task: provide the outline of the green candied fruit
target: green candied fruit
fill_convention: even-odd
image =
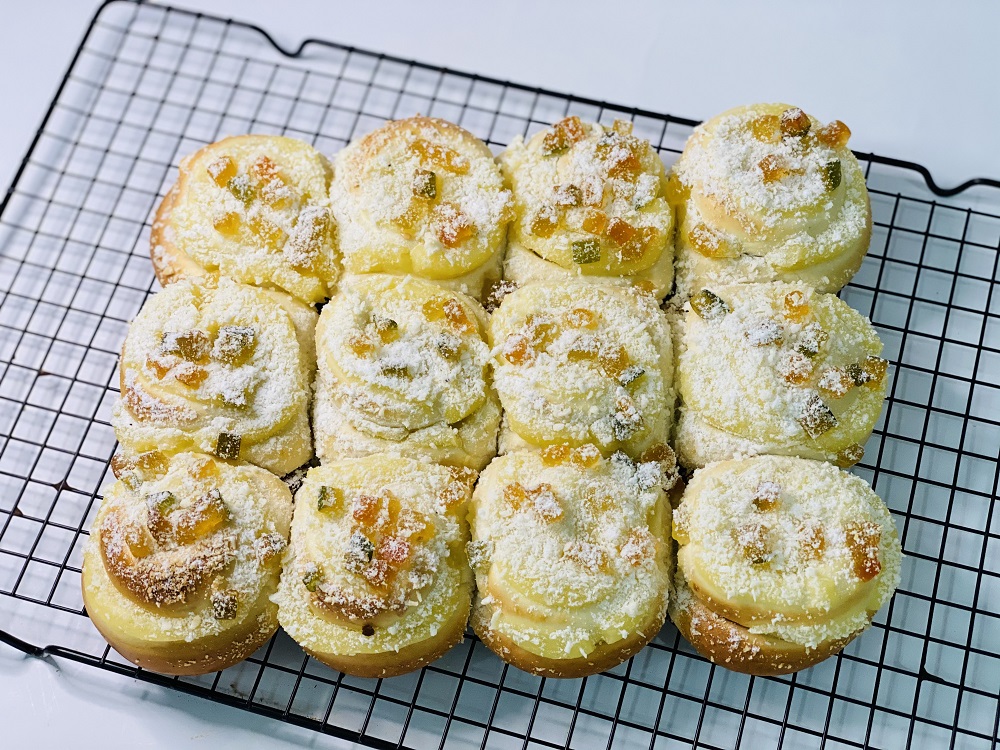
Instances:
[[[217,441],[214,453],[217,457],[224,459],[233,460],[239,459],[241,447],[241,437],[239,434],[227,432],[220,432]]]
[[[627,386],[645,375],[645,369],[637,365],[633,365],[628,367],[619,375],[618,380],[622,386]]]
[[[238,175],[229,180],[226,187],[235,198],[243,203],[244,207],[248,208],[256,197],[256,190],[254,186],[245,175]]]
[[[829,334],[816,323],[811,323],[802,330],[799,341],[796,347],[796,351],[810,358],[816,357],[819,353],[821,348],[829,340]]]
[[[214,348],[215,357],[225,364],[236,366],[243,364],[250,358],[256,349],[257,339],[257,332],[253,327],[232,325],[221,327],[218,332]]]
[[[797,420],[809,437],[816,438],[837,427],[838,421],[834,414],[818,395],[814,393],[807,400],[803,406]]]
[[[213,592],[211,596],[211,603],[213,615],[217,620],[230,620],[235,619],[238,608],[239,595],[237,591],[233,589]]]
[[[415,196],[431,200],[437,198],[437,192],[436,175],[433,171],[424,169],[418,169],[415,174],[412,184],[412,190]]]
[[[457,336],[445,333],[438,336],[435,340],[435,344],[440,354],[447,360],[452,361],[459,359],[461,352],[461,339]]]
[[[335,508],[343,502],[343,493],[339,488],[322,485],[319,489],[317,496],[317,511],[324,511]]]
[[[161,491],[146,496],[146,501],[149,508],[153,509],[161,515],[166,515],[178,502],[175,496],[169,491]]]
[[[375,550],[374,544],[360,531],[355,530],[350,537],[345,555],[346,565],[350,571],[360,574],[372,560],[374,558]]]
[[[581,240],[572,242],[572,252],[573,262],[579,265],[594,263],[600,260],[601,252],[600,241],[595,239]]]
[[[720,319],[730,312],[730,307],[723,299],[708,289],[704,289],[691,297],[690,302],[692,310],[700,317],[705,320],[710,322]]]
[[[311,563],[306,568],[302,578],[302,582],[306,589],[311,592],[315,592],[323,580],[323,573],[318,565]]]
[[[842,178],[842,166],[840,160],[836,159],[825,162],[821,167],[822,178],[824,183],[828,191],[833,191],[841,184]]]

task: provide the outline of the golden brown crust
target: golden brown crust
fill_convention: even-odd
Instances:
[[[164,197],[158,209],[151,229],[150,244],[150,254],[155,275],[162,286],[193,276],[203,276],[207,274],[206,270],[194,261],[173,243],[169,229],[171,212],[179,192],[179,183],[175,183]]]
[[[452,619],[444,625],[435,637],[404,647],[397,652],[390,651],[377,653],[345,655],[326,652],[322,653],[303,647],[312,657],[336,670],[358,677],[369,678],[381,678],[398,676],[418,669],[438,659],[458,643],[462,642],[468,618],[468,612],[461,609],[456,609]]]
[[[648,644],[659,632],[666,618],[653,619],[645,629],[613,644],[602,644],[587,656],[563,659],[551,659],[533,653],[523,648],[505,634],[489,627],[492,611],[490,607],[478,601],[474,606],[470,624],[483,643],[506,662],[522,670],[539,676],[557,678],[577,678],[593,675],[611,669],[632,657]]]
[[[771,676],[793,673],[812,666],[841,651],[861,630],[846,638],[827,641],[812,649],[772,636],[751,633],[747,628],[718,615],[697,599],[692,596],[686,605],[671,607],[670,616],[679,631],[699,653],[714,663],[735,671],[758,676]]]

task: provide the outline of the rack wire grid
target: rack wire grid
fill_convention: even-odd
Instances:
[[[0,638],[32,654],[53,654],[377,747],[584,748],[837,748],[850,747],[997,748],[1000,682],[1000,514],[995,513],[1000,439],[1000,295],[996,295],[1000,239],[1000,184],[942,190],[920,166],[863,153],[875,220],[870,254],[843,298],[873,319],[893,364],[889,401],[857,472],[870,481],[895,514],[906,555],[900,589],[869,630],[837,657],[791,677],[754,678],[717,668],[696,654],[669,625],[633,660],[600,676],[573,680],[541,679],[506,666],[472,636],[439,661],[410,676],[374,681],[343,676],[308,658],[281,632],[250,660],[219,674],[175,679],[137,669],[107,647],[84,615],[80,590],[81,553],[116,444],[108,416],[117,392],[117,356],[127,325],[156,286],[147,252],[151,215],[173,178],[179,158],[224,135],[251,132],[288,134],[311,142],[328,155],[388,119],[422,112],[458,122],[498,150],[517,134],[529,134],[570,113],[606,122],[624,116],[672,162],[695,122],[516,85],[314,40],[284,51],[262,29],[225,19],[122,0],[105,5],[94,18],[5,200],[0,219]]]

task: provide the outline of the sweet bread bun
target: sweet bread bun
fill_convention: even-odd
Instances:
[[[510,230],[511,247],[518,252],[508,260],[505,277],[518,283],[575,276],[604,279],[623,278],[638,283],[660,300],[670,291],[673,280],[673,213],[665,198],[666,178],[664,165],[649,142],[632,135],[632,123],[616,120],[611,129],[570,116],[526,141],[518,136],[499,158],[514,195],[515,217]],[[534,254],[539,261],[533,263],[524,253]]]
[[[82,573],[83,600],[93,624],[119,653],[142,668],[166,674],[201,674],[226,669],[253,654],[277,629],[277,607],[269,598],[277,591],[282,553],[287,543],[292,513],[292,497],[286,485],[271,473],[247,464],[223,462],[202,454],[186,453],[169,456],[153,451],[130,458],[116,456],[113,466],[120,479],[107,490],[85,549]]]
[[[468,536],[466,513],[475,472],[464,468],[449,468],[405,458],[376,455],[358,459],[347,459],[311,469],[296,496],[291,545],[277,598],[281,625],[311,656],[338,670],[360,677],[388,677],[412,671],[434,660],[462,640],[470,609],[472,578],[466,555]]]
[[[835,292],[845,285],[859,268],[870,242],[871,210],[863,171],[847,144],[851,131],[839,120],[827,125],[786,104],[761,104],[730,109],[696,128],[671,174],[668,195],[677,212],[677,292],[682,298],[705,287],[732,283],[773,281],[804,282],[822,291]]]
[[[471,622],[479,638],[504,660],[526,671],[548,677],[580,677],[609,669],[635,654],[658,633],[665,617],[670,581],[670,507],[663,490],[663,469],[657,461],[636,464],[620,452],[605,460],[592,445],[555,462],[531,451],[498,456],[482,474],[472,500],[470,558],[478,584]]]
[[[305,142],[280,136],[243,135],[212,143],[181,161],[178,181],[169,191],[157,211],[151,234],[151,257],[158,280],[164,285],[191,276],[223,275],[248,284],[278,288],[312,305],[330,295],[338,274],[335,232],[329,207],[329,188],[333,172],[327,159]]]
[[[654,298],[631,288],[571,281],[529,284],[507,295],[490,319],[490,337],[494,352],[495,383],[505,414],[500,443],[502,452],[564,444],[574,447],[594,443],[605,457],[620,449],[635,459],[652,446],[666,444],[674,407],[673,366],[667,321]]]
[[[130,326],[122,350],[120,366],[121,399],[114,408],[112,423],[117,437],[128,454],[157,450],[169,453],[192,451],[211,453],[225,459],[241,459],[282,475],[305,463],[312,455],[309,415],[310,384],[315,363],[314,329],[317,316],[313,309],[281,292],[239,284],[228,279],[194,278],[173,283],[149,299]]]
[[[892,597],[900,578],[901,550],[894,522],[887,508],[865,481],[823,462],[780,456],[762,456],[712,464],[695,472],[674,515],[673,536],[678,546],[675,594],[670,607],[672,621],[697,650],[712,661],[733,670],[758,675],[784,674],[804,669],[836,653],[868,626],[874,614]]]
[[[487,323],[484,309],[470,297],[415,278],[375,274],[346,277],[337,294],[324,308],[316,332],[319,360],[314,417],[317,453],[323,461],[385,452],[481,470],[494,455],[501,408],[492,387],[488,366],[490,353],[483,337]]]
[[[443,120],[419,116],[391,122],[346,147],[337,157],[336,175],[331,194],[338,225],[345,272],[349,274],[374,273],[412,274],[480,299],[483,289],[499,277],[510,212],[510,196],[491,151],[484,143],[463,128]]]
[[[886,391],[888,362],[880,357],[883,345],[868,320],[834,295],[817,292],[804,284],[774,283],[768,284],[737,284],[698,291],[685,305],[683,331],[678,343],[677,387],[681,404],[675,445],[681,465],[692,468],[714,461],[765,453],[790,455],[827,460],[846,468],[862,459],[863,447],[879,417]]]

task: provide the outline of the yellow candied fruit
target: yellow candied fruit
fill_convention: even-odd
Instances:
[[[863,582],[870,581],[880,573],[882,568],[879,553],[882,531],[880,526],[873,522],[865,521],[851,524],[846,529],[847,545],[851,555],[855,575]]]
[[[631,363],[630,358],[626,350],[620,345],[614,345],[601,348],[598,355],[598,360],[607,377],[618,379]]]
[[[586,137],[586,129],[578,116],[570,116],[558,122],[542,137],[542,153],[546,156],[558,155],[565,152],[573,145]]]
[[[213,180],[219,187],[226,188],[229,182],[237,173],[237,166],[234,160],[228,155],[222,155],[207,166],[207,172]]]
[[[801,322],[807,317],[810,311],[807,295],[803,292],[798,290],[794,290],[786,294],[783,302],[785,317],[795,322]]]
[[[232,325],[220,327],[213,350],[215,358],[225,364],[232,366],[238,366],[247,362],[256,350],[257,342],[257,333],[253,327]]]
[[[804,136],[809,132],[811,125],[811,121],[807,114],[800,108],[794,107],[786,110],[780,115],[780,128],[783,136],[798,137]]]
[[[152,534],[159,536],[171,533],[172,528],[168,516],[178,502],[176,498],[170,491],[162,491],[148,495],[144,498],[147,509],[147,527]]]
[[[604,163],[609,177],[633,182],[642,169],[641,162],[634,149],[636,139],[615,132],[611,132],[602,137],[597,143],[597,153]]]
[[[764,512],[768,512],[780,507],[781,501],[781,487],[776,482],[770,481],[762,481],[757,486],[752,497],[752,503],[757,510]]]
[[[368,337],[362,334],[356,333],[352,333],[347,337],[346,344],[355,356],[362,357],[370,355],[374,350],[374,345]]]
[[[437,296],[425,302],[422,307],[425,317],[431,321],[446,320],[452,329],[461,334],[468,334],[477,332],[477,326],[469,317],[464,308],[458,300],[451,297]]]
[[[276,224],[260,215],[256,215],[249,221],[249,228],[252,234],[259,239],[265,248],[272,250],[280,249],[287,237],[286,232]]]
[[[125,526],[124,535],[124,540],[129,549],[130,553],[136,558],[143,558],[149,556],[154,552],[156,547],[155,542],[149,531],[145,526],[138,524]]]
[[[217,477],[219,473],[218,466],[214,459],[208,456],[198,456],[193,462],[189,469],[189,473],[192,478],[198,480],[202,480]]]
[[[608,217],[605,212],[589,208],[584,211],[582,223],[583,230],[592,234],[599,235],[603,234],[608,224]]]
[[[383,344],[391,343],[399,338],[399,327],[396,321],[388,317],[375,314],[372,317],[372,325],[376,333]]]
[[[583,205],[593,208],[599,208],[603,205],[604,191],[604,180],[594,175],[590,175],[581,182],[581,197]]]
[[[762,565],[768,563],[773,557],[769,538],[770,532],[768,527],[758,522],[752,521],[740,525],[735,531],[736,541],[744,558],[752,565]]]
[[[623,136],[628,136],[632,134],[633,130],[633,122],[629,120],[615,119],[612,125],[612,131]]]
[[[146,367],[154,373],[157,379],[163,379],[170,370],[172,366],[158,357],[153,355],[148,355],[145,362]]]
[[[868,356],[861,364],[861,368],[865,378],[865,385],[870,388],[875,388],[881,385],[886,375],[888,368],[888,361],[883,358],[875,356]]]
[[[343,504],[344,498],[343,490],[337,487],[321,485],[317,492],[316,510],[320,511],[324,511],[337,508]]]
[[[409,146],[410,150],[423,161],[425,160],[435,166],[455,174],[465,174],[469,171],[470,165],[468,160],[458,152],[448,147],[421,139],[416,139]]]
[[[521,510],[528,501],[528,494],[525,488],[519,482],[515,482],[504,487],[503,492],[504,501],[515,511]]]
[[[159,475],[165,472],[168,466],[167,458],[160,452],[156,450],[150,450],[131,457],[119,453],[112,457],[111,467],[116,477],[120,477],[125,471],[138,471],[144,474]]]
[[[300,271],[310,269],[319,255],[324,244],[328,242],[332,224],[331,216],[329,210],[315,207],[308,207],[299,213],[285,247],[285,254],[293,268]]]
[[[230,512],[224,501],[218,489],[214,489],[195,501],[191,506],[175,513],[175,537],[180,544],[189,544],[206,536],[231,519]]]
[[[161,339],[161,350],[166,354],[175,355],[189,362],[200,364],[207,364],[210,358],[211,346],[210,338],[207,332],[197,329],[191,329],[186,331],[172,332],[163,332]]]
[[[553,187],[553,202],[556,207],[576,207],[582,205],[582,192],[579,186],[572,184],[564,184]]]
[[[425,217],[425,205],[420,202],[411,202],[401,213],[392,219],[393,225],[408,239],[413,239],[419,226]]]
[[[565,314],[565,320],[568,326],[574,328],[584,328],[594,330],[597,326],[597,315],[592,311],[585,308],[574,308]]]
[[[194,388],[201,384],[207,377],[208,373],[204,368],[194,365],[188,364],[185,366],[178,366],[173,369],[174,378],[186,386],[192,388]]]
[[[573,449],[570,453],[569,458],[570,463],[580,468],[590,468],[596,465],[600,460],[601,454],[598,448],[594,444],[587,443]]]
[[[781,133],[779,117],[775,115],[768,114],[757,117],[750,121],[750,129],[753,136],[759,141],[767,143],[777,143],[781,137]]]
[[[640,457],[640,462],[649,462],[653,461],[672,465],[676,463],[676,456],[673,450],[666,444],[662,443],[658,443],[651,446],[644,451]]]
[[[509,363],[516,366],[527,364],[533,361],[537,354],[535,350],[532,346],[528,336],[522,333],[513,334],[507,338],[502,348],[502,354]]]
[[[571,449],[568,444],[555,444],[544,448],[541,452],[541,458],[544,465],[548,466],[552,466],[564,464],[570,458]]]
[[[572,362],[593,361],[597,361],[598,357],[599,347],[594,339],[578,339],[571,344],[567,351],[567,359]]]
[[[563,511],[556,498],[553,487],[547,483],[541,483],[529,490],[526,490],[526,494],[532,503],[534,509],[542,519],[548,522],[552,522],[558,520],[563,517]]]
[[[817,386],[821,392],[830,397],[836,399],[843,398],[849,391],[854,384],[853,380],[845,370],[840,368],[829,368],[823,372],[818,381]]]
[[[238,234],[241,226],[241,220],[239,214],[232,212],[225,212],[217,215],[213,220],[213,225],[216,230],[222,234],[227,236],[232,237]]]
[[[644,294],[647,294],[651,296],[655,296],[655,285],[650,280],[640,280],[633,283],[633,288]]]
[[[835,148],[841,148],[846,146],[852,133],[847,125],[837,119],[832,122],[819,128],[815,133],[817,140],[825,145]]]
[[[835,464],[841,468],[848,468],[854,465],[863,459],[865,451],[863,446],[855,443],[849,445],[837,453]]]
[[[795,385],[801,385],[809,381],[813,372],[814,364],[810,358],[798,352],[790,352],[778,365],[778,369],[779,373],[788,384]]]
[[[692,248],[703,256],[711,258],[735,258],[740,256],[741,252],[739,244],[720,232],[711,228],[705,224],[698,222],[688,232],[688,240]]]
[[[469,217],[461,211],[457,205],[449,202],[444,202],[435,207],[433,212],[435,223],[436,235],[438,239],[445,247],[454,248],[469,240],[475,233],[475,225]]]
[[[655,555],[657,550],[657,541],[647,529],[632,529],[626,542],[622,547],[620,551],[621,556],[632,566],[637,567],[647,560],[651,560]]]
[[[825,550],[826,546],[826,539],[822,527],[815,524],[804,524],[799,530],[799,551],[802,558],[806,560],[814,560],[820,558]]]
[[[531,233],[536,236],[543,238],[547,238],[551,236],[558,227],[559,221],[559,217],[555,208],[551,206],[544,206],[533,218],[531,224]]]
[[[437,197],[437,191],[436,176],[433,171],[424,169],[418,169],[415,173],[411,187],[413,193],[416,197],[432,200]]]
[[[759,161],[758,166],[762,173],[763,183],[768,184],[779,181],[792,174],[792,170],[782,165],[780,158],[773,154],[769,154]]]

